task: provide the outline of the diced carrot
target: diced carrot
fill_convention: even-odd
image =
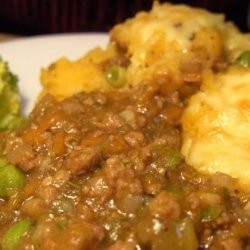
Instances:
[[[38,179],[36,178],[31,178],[35,180],[36,181],[31,181],[29,182],[25,185],[23,190],[19,193],[17,193],[17,195],[13,197],[8,201],[7,206],[8,210],[11,211],[18,209],[21,205],[21,203],[33,193],[34,193],[38,186],[39,186],[40,182],[36,180]]]
[[[101,141],[105,140],[107,136],[105,135],[93,136],[93,134],[91,133],[89,134],[87,134],[83,139],[81,143],[82,146],[86,146],[87,147],[99,144]]]
[[[101,144],[101,149],[102,153],[109,155],[112,154],[117,154],[126,151],[129,147],[125,140],[124,139],[122,135],[117,135],[113,137],[112,138],[112,134],[107,140],[104,140]]]
[[[65,141],[66,133],[63,131],[59,131],[59,132],[55,134],[53,141],[53,151],[55,154],[56,155],[60,155],[64,154],[65,150],[65,146],[64,141]]]
[[[181,115],[182,113],[182,109],[181,107],[173,106],[168,108],[163,112],[163,113],[166,118],[167,116],[167,123],[172,125],[177,124],[180,122]]]
[[[38,141],[41,140],[41,136],[43,132],[44,132],[57,123],[58,121],[63,120],[64,116],[64,113],[62,112],[58,112],[58,110],[52,110],[46,114],[45,115],[42,120],[35,129],[32,129],[30,130],[24,135],[23,140],[26,142],[34,141]]]

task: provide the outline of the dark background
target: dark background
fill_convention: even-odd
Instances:
[[[126,0],[122,1],[114,0],[0,0],[0,32],[22,35],[33,35],[53,33],[76,32],[83,32],[90,31],[97,32],[108,31],[115,24],[121,22],[127,18],[132,16],[140,10],[149,10],[152,5],[152,0]],[[185,1],[175,0],[168,2],[179,3],[184,3],[193,6],[203,7],[213,12],[225,14],[227,19],[234,21],[242,31],[249,31],[247,23],[249,0],[187,0]]]

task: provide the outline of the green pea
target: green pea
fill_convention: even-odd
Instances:
[[[3,198],[7,198],[16,190],[24,186],[25,181],[25,177],[23,173],[18,169],[14,166],[9,164],[1,167],[0,168],[0,197]]]
[[[250,51],[244,51],[244,53],[243,51],[237,59],[236,59],[235,63],[243,67],[250,67]]]
[[[10,227],[8,231],[5,234],[2,241],[2,249],[5,250],[15,250],[20,240],[24,234],[25,233],[31,228],[32,223],[30,219],[25,219],[21,221],[16,223]]]
[[[116,88],[120,88],[124,86],[126,82],[126,72],[125,68],[124,68],[120,66],[112,66],[108,68],[106,74],[106,78],[108,82],[112,87]]]

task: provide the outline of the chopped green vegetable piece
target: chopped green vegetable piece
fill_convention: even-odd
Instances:
[[[167,147],[169,146],[163,145],[156,145],[153,149],[153,158],[156,164],[165,166],[167,169],[174,170],[178,167],[181,162],[181,159],[180,154],[177,150]]]
[[[126,72],[125,68],[124,68],[120,66],[113,66],[109,67],[106,73],[106,78],[108,82],[112,87],[116,88],[120,88],[124,86],[126,82]]]
[[[237,58],[235,63],[243,67],[250,67],[250,51],[246,51],[242,52],[238,58]]]
[[[2,249],[5,250],[15,250],[18,245],[19,242],[22,237],[31,227],[32,223],[30,219],[25,219],[21,221],[16,223],[10,227],[8,231],[5,234],[2,241]]]
[[[171,249],[178,250],[197,250],[199,245],[192,221],[188,218],[184,218],[181,222],[170,228],[166,231],[161,232],[154,237],[152,244],[152,250],[167,250]]]
[[[200,214],[202,221],[211,221],[217,219],[221,213],[223,209],[222,206],[221,206],[217,205],[219,206],[215,206],[203,208],[201,209]]]
[[[182,249],[189,250],[199,249],[198,248],[199,244],[198,241],[194,227],[194,226],[190,218],[186,217],[188,218],[184,218],[181,223],[177,225],[177,231],[180,238],[181,235],[181,239]]]
[[[3,198],[8,198],[15,190],[20,188],[24,186],[25,181],[25,177],[23,173],[18,169],[14,166],[9,164],[1,167],[0,168],[0,197]]]
[[[11,129],[21,126],[22,126],[25,120],[21,115],[20,103],[21,103],[18,91],[17,82],[17,77],[12,73],[10,71],[7,63],[5,62],[0,58],[0,130]]]
[[[56,223],[56,228],[59,230],[57,231],[62,231],[67,227],[68,223],[68,221],[66,220],[62,220]]]
[[[63,197],[57,200],[53,203],[53,207],[58,214],[62,214],[67,213],[71,211],[72,211],[73,207],[73,205],[72,200],[69,199],[65,197]]]

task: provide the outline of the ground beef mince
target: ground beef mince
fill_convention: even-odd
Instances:
[[[36,106],[30,116],[28,125],[24,128],[13,131],[1,132],[0,139],[1,161],[6,161],[8,166],[12,166],[16,177],[22,175],[23,181],[15,185],[10,181],[0,186],[0,237],[3,249],[85,250],[97,249],[118,250],[166,250],[170,249],[181,250],[209,249],[214,250],[222,249],[227,250],[250,249],[250,202],[249,195],[237,191],[233,178],[219,173],[210,177],[198,173],[184,162],[180,154],[180,120],[185,100],[178,95],[178,91],[162,94],[160,87],[155,85],[142,85],[130,91],[104,93],[100,92],[82,93],[60,102],[49,96],[45,96]],[[6,193],[1,192],[10,182],[13,188]]]

